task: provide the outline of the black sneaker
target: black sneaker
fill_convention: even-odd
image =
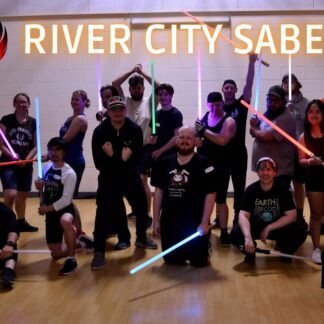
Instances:
[[[153,219],[152,218],[150,215],[147,215],[147,220],[146,229],[150,229],[152,226]]]
[[[129,246],[130,248],[130,243],[128,242],[121,242],[123,241],[119,242],[114,246],[115,251],[116,250],[123,250],[128,248]]]
[[[144,239],[146,240],[136,240],[135,245],[137,247],[149,249],[157,249],[158,247],[158,245],[152,240],[148,238]]]
[[[81,246],[86,248],[87,249],[93,249],[94,245],[94,243],[93,239],[88,236],[84,234],[81,234],[79,237],[79,241],[81,242]],[[84,245],[86,246],[83,246]]]
[[[91,263],[91,270],[102,270],[105,264],[105,257],[104,253],[100,252],[95,252],[94,256]]]
[[[12,289],[14,284],[14,280],[16,276],[15,270],[5,267],[2,275],[1,282],[2,286],[7,289]]]
[[[245,262],[248,263],[252,264],[255,263],[256,257],[255,253],[247,253],[244,259]]]
[[[220,237],[220,246],[223,247],[228,247],[230,244],[230,239],[229,235],[227,231],[222,231]]]
[[[18,220],[18,227],[20,232],[37,232],[39,230],[38,227],[33,226],[26,221],[27,220],[21,221]]]
[[[68,257],[65,262],[61,269],[60,268],[59,274],[62,276],[66,276],[71,274],[75,271],[77,267],[77,263],[75,259],[69,258]]]

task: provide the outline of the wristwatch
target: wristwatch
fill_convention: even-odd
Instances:
[[[6,242],[6,245],[14,248],[15,247],[15,243],[9,240]]]

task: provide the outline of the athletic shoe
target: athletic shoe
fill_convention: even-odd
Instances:
[[[144,239],[146,240],[136,240],[135,245],[136,247],[150,249],[157,249],[158,247],[158,245],[152,240],[148,238]]]
[[[312,259],[314,263],[318,264],[322,264],[321,256],[321,252],[319,248],[315,248],[317,249],[313,250],[312,255]]]
[[[246,263],[250,263],[251,264],[255,263],[256,257],[255,253],[246,253],[244,260]]]
[[[14,280],[16,276],[15,270],[5,267],[2,275],[1,282],[2,286],[7,289],[12,289],[14,284]]]
[[[37,232],[39,230],[38,227],[33,226],[26,221],[27,220],[21,221],[18,220],[18,227],[20,232]]]
[[[146,229],[150,229],[152,226],[152,222],[153,220],[151,216],[149,215],[147,215],[147,220]]]
[[[128,248],[129,246],[130,248],[130,243],[128,242],[121,242],[123,241],[119,242],[114,246],[115,251],[116,250],[123,250]]]
[[[230,244],[230,239],[229,235],[227,231],[221,231],[220,240],[220,246],[224,247],[228,247]]]
[[[75,259],[73,258],[67,258],[64,264],[60,270],[59,273],[61,276],[66,276],[71,274],[75,271],[77,267],[77,263]]]
[[[79,236],[79,240],[81,244],[81,247],[88,249],[93,249],[94,245],[94,243],[93,239],[88,236],[84,234],[82,234]]]
[[[105,264],[105,257],[104,253],[100,252],[95,252],[91,264],[91,270],[102,270]]]

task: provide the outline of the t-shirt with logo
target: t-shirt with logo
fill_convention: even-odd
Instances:
[[[20,159],[25,159],[31,150],[35,147],[34,142],[34,136],[36,129],[36,120],[32,117],[28,116],[26,122],[22,123],[18,122],[15,114],[8,114],[10,115],[3,116],[0,122],[2,124],[6,127],[6,137],[12,148],[14,152],[18,154]],[[11,161],[11,159],[3,154],[2,155],[0,161]]]

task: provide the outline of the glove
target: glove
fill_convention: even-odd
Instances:
[[[203,137],[204,133],[206,129],[207,128],[205,123],[198,119],[197,119],[194,126],[196,133],[197,131],[198,136]]]

